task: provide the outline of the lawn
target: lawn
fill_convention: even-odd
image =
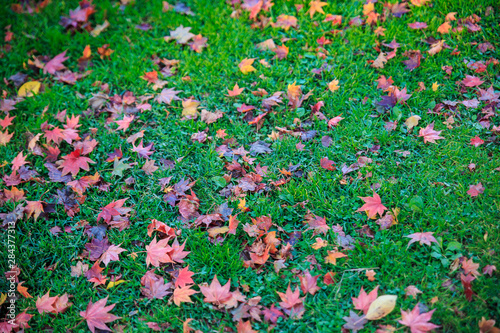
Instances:
[[[0,332],[89,332],[267,332],[500,332],[500,230],[499,77],[500,6],[496,0],[423,0],[378,2],[289,0],[165,1],[148,0],[94,1],[7,1],[0,3],[1,36],[0,71],[2,96],[0,102],[0,223],[1,229]]]

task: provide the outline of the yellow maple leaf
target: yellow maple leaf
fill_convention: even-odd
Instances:
[[[316,12],[323,14],[325,14],[322,8],[323,7],[327,5],[327,2],[317,1],[319,0],[314,0],[310,2],[310,7],[308,11],[308,14],[309,12],[311,18],[313,17]]]
[[[405,125],[410,129],[418,125],[418,123],[421,118],[421,117],[417,115],[412,115],[414,116],[410,116],[405,122]]]
[[[340,88],[339,84],[339,80],[336,79],[332,80],[332,81],[328,83],[328,87],[331,92],[333,92],[339,89]]]
[[[182,112],[182,116],[187,116],[192,117],[196,115],[197,113],[197,109],[200,104],[201,103],[197,101],[190,98],[182,101],[183,110]]]
[[[250,72],[256,71],[256,69],[251,65],[254,63],[255,59],[253,58],[246,58],[242,60],[238,66],[243,74],[246,74]]]
[[[439,86],[441,85],[436,82],[434,84],[433,82],[432,89],[435,93],[437,91]]]
[[[243,211],[247,209],[246,204],[246,199],[242,198],[243,199],[239,199],[238,208],[239,209]]]
[[[18,97],[30,97],[39,93],[39,90],[41,86],[41,83],[37,81],[29,81],[31,82],[27,82],[20,87],[18,91]]]

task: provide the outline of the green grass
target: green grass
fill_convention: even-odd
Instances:
[[[95,38],[86,32],[69,33],[57,22],[79,5],[77,1],[54,1],[38,14],[14,14],[9,0],[0,5],[1,28],[11,25],[13,49],[0,57],[0,76],[7,78],[19,71],[44,84],[44,92],[19,102],[10,114],[16,117],[8,132],[16,132],[10,143],[0,147],[2,174],[10,174],[10,163],[20,151],[28,152],[25,132],[40,133],[42,123],[61,125],[53,116],[66,108],[67,114],[81,115],[80,135],[96,127],[95,139],[100,143],[89,157],[96,162],[88,172],[81,171],[77,178],[97,172],[111,185],[108,193],[91,187],[75,218],[68,217],[61,204],[45,219],[20,219],[16,226],[16,258],[24,285],[35,298],[17,300],[18,309],[33,314],[32,331],[62,332],[78,324],[88,302],[109,296],[109,303],[118,303],[112,313],[123,318],[109,325],[125,325],[125,332],[147,332],[146,322],[170,323],[170,331],[179,331],[185,319],[192,318],[191,326],[204,332],[222,332],[237,328],[229,311],[219,311],[204,301],[201,292],[179,307],[165,300],[147,300],[140,293],[140,279],[147,271],[144,252],[134,259],[128,253],[144,251],[151,238],[147,236],[148,221],[154,218],[183,230],[180,239],[191,252],[186,259],[196,284],[211,282],[215,274],[224,283],[231,278],[232,290],[248,284],[247,298],[262,296],[261,305],[268,307],[281,301],[276,291],[285,292],[288,284],[297,287],[301,271],[311,268],[305,257],[314,256],[319,263],[310,274],[321,274],[318,294],[306,296],[304,317],[300,320],[280,319],[274,332],[339,332],[362,285],[366,291],[380,285],[381,294],[398,294],[396,309],[384,319],[367,324],[363,331],[374,332],[380,323],[399,327],[400,309],[409,310],[419,302],[435,310],[432,321],[444,332],[476,332],[480,318],[500,320],[499,273],[479,276],[471,285],[476,294],[470,303],[465,299],[459,271],[451,272],[449,266],[455,257],[464,256],[481,265],[499,265],[500,171],[498,137],[478,124],[484,102],[476,109],[458,105],[453,129],[446,129],[445,117],[428,113],[437,103],[476,98],[477,87],[461,92],[457,82],[472,74],[485,81],[480,88],[500,90],[499,65],[490,64],[485,72],[476,75],[463,60],[485,61],[498,55],[500,28],[498,22],[499,5],[494,0],[432,1],[432,6],[414,7],[400,18],[390,17],[379,25],[386,29],[385,36],[377,37],[369,26],[348,27],[341,36],[330,34],[331,23],[323,21],[325,15],[316,14],[312,20],[306,12],[309,2],[276,0],[270,11],[262,14],[275,20],[281,13],[297,16],[299,28],[286,31],[276,28],[252,29],[248,12],[242,12],[239,18],[230,18],[233,9],[224,1],[186,1],[196,16],[186,16],[174,11],[162,12],[161,1],[135,1],[121,9],[118,1],[95,1],[97,12],[89,18],[93,26],[108,20],[111,26]],[[270,167],[265,183],[284,178],[279,171],[300,163],[305,177],[293,177],[286,185],[258,194],[248,194],[245,199],[250,210],[237,216],[241,222],[236,235],[227,235],[222,244],[212,244],[205,229],[188,229],[179,219],[178,208],[165,203],[158,179],[172,176],[172,185],[182,179],[197,180],[193,189],[200,200],[200,214],[209,214],[225,201],[237,213],[238,199],[222,197],[214,178],[228,173],[224,166],[230,160],[219,156],[216,149],[223,141],[214,137],[221,128],[247,150],[257,139],[271,144],[272,154],[258,154],[254,163]],[[167,79],[166,87],[181,90],[180,98],[195,97],[205,110],[225,112],[223,117],[209,126],[199,120],[181,120],[181,101],[174,101],[171,106],[150,100],[153,109],[139,113],[126,134],[106,124],[107,114],[88,114],[90,97],[100,91],[96,81],[109,84],[110,96],[131,91],[136,96],[158,94],[140,76],[157,68],[151,56],[180,60],[177,73]],[[104,271],[108,276],[121,274],[127,282],[110,289],[96,288],[83,277],[70,277],[70,272],[89,240],[75,224],[85,219],[94,227],[99,209],[112,201],[129,197],[126,207],[132,207],[131,227],[121,232],[114,228],[107,231],[110,242],[128,249]],[[286,240],[292,231],[303,232],[283,270],[276,274],[271,259],[260,271],[243,267],[242,251],[255,240],[243,231],[244,224],[261,215],[270,215],[280,238]],[[270,93],[285,91],[294,82],[312,95],[298,111],[288,108],[287,99],[265,118],[264,126],[258,131],[235,110],[240,103],[259,107],[262,99],[250,93],[260,87]],[[87,44],[92,48],[92,73],[72,86],[53,80],[53,76],[25,67],[32,54],[53,57],[67,49],[66,67],[77,72],[77,61]],[[315,250],[310,247],[315,238],[302,221],[308,210],[327,219],[328,226],[339,224],[357,242],[335,266],[324,263],[324,258],[336,243],[335,232],[320,236],[331,244],[326,248]],[[473,14],[481,17],[479,33],[453,32],[442,37],[451,48],[429,57],[425,37],[442,38],[436,31],[450,11],[462,19]],[[363,204],[359,197],[372,196],[371,186],[378,183],[382,202],[389,208],[400,208],[399,223],[385,231],[357,210]],[[26,182],[16,186],[24,190],[27,200],[53,203],[62,183],[50,183],[43,157],[28,154],[28,162],[47,182]],[[144,142],[155,143],[154,159],[180,160],[173,169],[160,169],[149,177],[140,169],[146,160],[139,158],[125,138],[144,129]],[[391,76],[395,84],[413,95],[406,103],[386,112],[376,107],[383,94],[374,81],[381,75]],[[180,25],[192,27],[191,32],[208,37],[208,47],[200,53],[162,38]],[[63,315],[37,314],[34,301],[50,290],[51,296],[69,293],[73,304]],[[368,61],[377,58],[376,41],[389,43],[394,37],[401,45],[395,58],[389,60],[384,69],[370,68]],[[362,14],[363,2],[330,1],[324,12],[343,16],[345,21]],[[317,136],[309,142],[287,135],[273,142],[268,136],[276,127],[297,128],[297,117],[305,130],[317,130]],[[139,162],[120,177],[112,175],[113,163],[105,162],[108,153],[119,147],[130,162]],[[310,106],[321,100],[326,104],[321,110],[328,119],[341,114],[345,119],[332,130],[321,120],[308,121]],[[414,244],[407,248],[409,233],[430,231],[442,241],[442,249]],[[270,38],[291,48],[287,59],[275,60],[273,51],[259,51],[254,45]],[[434,121],[444,139],[435,144],[424,144],[417,131]],[[356,162],[360,151],[374,162],[346,176],[344,185],[340,166]],[[411,72],[405,69],[403,52],[419,49],[424,56],[421,66]],[[325,61],[316,56],[317,39],[324,35],[331,41]],[[256,58],[254,73],[242,74],[237,67],[243,58]],[[474,199],[466,193],[470,185],[482,182],[486,191]],[[107,43],[114,52],[109,60],[100,60],[96,49]],[[191,134],[207,129],[212,141],[192,143]],[[410,132],[402,123],[413,114],[421,116],[420,124]],[[320,158],[334,160],[339,170],[330,171],[320,168]],[[488,41],[498,50],[480,53],[473,43]],[[323,274],[336,271],[337,284],[328,286],[322,282]],[[405,288],[413,284],[423,292],[415,299],[405,296]],[[247,89],[235,99],[224,95],[236,84]],[[409,30],[407,24],[417,21],[429,23],[426,30]],[[51,235],[49,228],[72,226],[74,232]],[[332,68],[318,77],[310,71],[327,62]],[[366,238],[358,232],[365,223],[374,231],[374,238]],[[16,87],[0,83],[8,98],[16,97]],[[368,281],[362,268],[376,268],[376,281]],[[340,80],[340,89],[332,94],[326,87],[332,79]],[[18,203],[6,202],[0,209],[1,214],[11,212]],[[386,132],[385,121],[399,121],[396,131]],[[322,135],[332,136],[333,143],[325,149],[320,142]],[[477,135],[487,142],[478,148],[468,143]],[[251,322],[254,330],[267,331],[269,323]],[[452,241],[462,244],[460,250],[444,252]],[[141,23],[150,23],[153,29],[145,32],[134,27]],[[60,155],[69,154],[73,148],[63,141]],[[155,271],[168,280],[168,265]],[[7,258],[6,239],[2,235],[2,258]],[[124,180],[135,177],[135,184],[125,189]],[[5,278],[0,279],[1,292],[8,291]],[[453,66],[452,74],[448,76],[441,66]],[[267,68],[257,62],[265,58],[272,66]],[[8,271],[7,262],[0,261],[1,272]],[[72,330],[88,331],[83,322]],[[423,82],[428,89],[418,92],[418,82]],[[306,146],[302,152],[294,147],[301,141]],[[447,262],[436,257],[440,251],[448,257]],[[492,125],[500,126],[498,117],[490,118]],[[382,3],[376,3],[376,12],[383,13]],[[441,85],[435,92],[430,88],[435,81]],[[368,151],[374,145],[381,145],[376,153]],[[493,12],[486,17],[487,6],[493,6]],[[295,3],[306,5],[297,13]],[[397,150],[411,152],[404,158]],[[470,163],[477,165],[474,171],[467,169]],[[461,54],[450,55],[456,46]],[[308,199],[306,207],[295,205]],[[449,279],[451,287],[441,286]],[[6,313],[2,305],[0,319]]]

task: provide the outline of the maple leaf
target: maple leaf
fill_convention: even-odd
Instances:
[[[183,91],[177,91],[173,88],[164,88],[161,92],[155,99],[157,102],[161,103],[165,103],[169,105],[171,105],[172,101],[177,100],[182,100],[176,95],[181,92]]]
[[[301,306],[302,305],[305,298],[305,296],[301,298],[300,295],[300,290],[298,286],[294,292],[292,292],[291,288],[289,283],[286,293],[278,292],[277,290],[277,292],[280,297],[282,301],[282,302],[279,303],[282,308],[287,309],[292,309],[297,306]]]
[[[196,291],[191,289],[192,286],[188,285],[188,286],[179,287],[175,288],[174,292],[172,297],[174,302],[179,307],[181,302],[185,302],[192,303],[190,296],[199,292]]]
[[[476,185],[470,185],[468,190],[467,193],[468,194],[472,197],[477,197],[478,195],[483,193],[485,189],[481,182],[480,182]]]
[[[151,143],[148,145],[144,146],[143,144],[143,140],[141,140],[140,144],[137,146],[136,147],[133,143],[133,147],[131,150],[138,153],[138,156],[148,159],[150,155],[152,155],[154,152],[153,143]]]
[[[328,89],[332,92],[333,92],[339,89],[340,88],[339,84],[339,80],[336,79],[332,80],[332,81],[328,83]]]
[[[487,274],[491,276],[492,276],[493,272],[497,270],[496,266],[492,265],[486,265],[483,269],[483,274]]]
[[[155,160],[151,160],[153,159],[146,161],[141,169],[147,174],[145,175],[152,175],[155,171],[159,169],[159,167],[157,166],[155,166]]]
[[[44,202],[42,201],[26,201],[27,205],[24,209],[25,214],[26,214],[28,219],[33,215],[34,220],[36,221],[37,219],[44,210]]]
[[[304,275],[299,276],[300,284],[301,289],[304,294],[311,293],[309,294],[313,295],[322,288],[317,286],[317,281],[320,276],[320,275],[313,276],[308,272],[310,271],[305,271]]]
[[[342,113],[341,115],[334,117],[329,120],[327,124],[329,128],[338,126],[338,124],[345,118],[341,117]]]
[[[451,24],[450,26],[449,22],[446,21],[438,27],[437,32],[442,33],[440,34],[445,34],[449,33],[449,32],[451,28]]]
[[[343,317],[344,321],[347,323],[343,325],[343,328],[348,329],[353,331],[351,332],[357,332],[365,327],[363,326],[369,321],[364,317],[366,316],[361,316],[357,315],[354,311],[350,310],[349,316]]]
[[[195,274],[193,272],[189,271],[189,265],[185,267],[184,268],[177,271],[176,272],[175,287],[183,287],[194,282],[191,277]]]
[[[124,208],[123,205],[128,199],[128,198],[124,199],[121,199],[110,203],[104,207],[101,208],[101,212],[98,214],[97,218],[97,222],[99,222],[101,218],[107,223],[111,222],[114,216],[119,216],[119,215],[128,213],[131,209],[129,208]]]
[[[372,197],[360,197],[365,203],[362,207],[355,211],[360,212],[366,212],[369,218],[372,219],[376,217],[377,213],[381,216],[382,216],[384,212],[384,211],[388,209],[382,204],[380,196],[376,193],[374,192]]]
[[[251,326],[251,322],[249,321],[243,322],[245,321],[241,320],[238,322],[237,329],[237,333],[257,333],[258,331],[253,330]]]
[[[82,150],[78,149],[67,155],[62,156],[63,162],[61,163],[62,169],[62,174],[63,176],[69,173],[71,173],[74,178],[78,174],[81,169],[88,171],[89,167],[88,163],[94,164],[96,163],[87,157],[81,156]]]
[[[424,29],[428,27],[427,23],[423,22],[416,22],[412,23],[409,23],[408,26],[412,29]]]
[[[5,119],[0,120],[0,126],[4,129],[12,124],[12,120],[17,117],[16,116],[10,117],[9,118],[9,114],[8,114],[3,118]]]
[[[306,221],[309,225],[309,226],[308,230],[313,229],[314,231],[313,236],[315,236],[320,233],[325,234],[325,236],[330,228],[331,227],[326,224],[326,218],[324,217],[320,217],[311,213],[308,213],[305,217],[305,223]]]
[[[443,131],[435,131],[434,128],[434,123],[430,123],[426,128],[420,128],[418,137],[423,137],[424,139],[424,143],[430,142],[432,143],[436,143],[436,140],[443,139],[445,139],[442,137],[438,135]]]
[[[277,17],[276,24],[275,22],[274,27],[280,27],[287,31],[292,27],[296,28],[297,26],[297,22],[298,22],[296,17],[291,15],[282,14]],[[275,47],[271,47],[270,49],[274,48]]]
[[[208,39],[200,34],[194,36],[192,41],[193,42],[189,43],[189,47],[194,51],[198,53],[201,53],[204,47],[205,48],[207,45],[207,43],[206,43]]]
[[[412,239],[409,241],[408,246],[409,246],[413,243],[418,241],[420,245],[428,245],[430,246],[432,242],[437,243],[438,243],[436,239],[434,238],[433,233],[435,232],[422,232],[420,233],[414,233],[406,236],[404,236]]]
[[[311,19],[313,17],[316,12],[323,14],[325,14],[322,7],[326,6],[329,3],[316,0],[312,0],[309,5],[310,7],[307,13],[309,13]]]
[[[238,66],[243,74],[248,74],[246,73],[252,72],[256,70],[252,65],[254,63],[255,59],[253,58],[246,58],[242,60]]]
[[[64,51],[55,57],[45,64],[43,71],[44,74],[48,73],[54,75],[56,71],[58,71],[66,68],[62,63],[68,59],[68,57],[65,57],[67,51]]]
[[[47,293],[40,298],[41,297],[38,297],[36,303],[36,307],[39,313],[41,314],[45,312],[52,313],[54,310],[54,306],[53,306],[58,297],[59,296],[50,297],[49,293],[51,292],[49,290]]]
[[[113,245],[112,245],[108,247],[108,249],[101,255],[101,260],[105,265],[106,266],[108,265],[110,261],[119,261],[119,254],[122,252],[127,251],[119,246]]]
[[[281,45],[281,46],[278,45],[272,50],[275,54],[276,52],[276,58],[281,60],[287,58],[289,52],[289,48],[285,45]]]
[[[156,236],[146,248],[147,254],[146,261],[147,267],[151,264],[156,267],[159,267],[161,263],[169,263],[173,262],[171,258],[168,253],[173,249],[168,245],[168,239],[163,239],[158,242],[157,243]]]
[[[476,77],[468,75],[466,75],[466,79],[465,77],[461,82],[464,86],[469,87],[475,87],[480,85],[485,82]]]
[[[472,274],[466,274],[468,275],[461,274],[460,276],[462,284],[464,288],[464,291],[466,298],[469,302],[472,301],[472,298],[474,294],[473,290],[472,292],[471,283],[477,278]]]
[[[361,289],[359,294],[357,298],[353,297],[352,298],[353,303],[355,307],[355,309],[362,310],[365,315],[366,315],[371,304],[378,296],[378,290],[379,286],[377,286],[368,294],[365,292],[363,286]]]
[[[14,134],[15,133],[9,133],[7,129],[5,132],[0,131],[0,145],[4,146],[8,143],[9,143],[11,139]]]
[[[372,64],[372,67],[377,68],[384,68],[385,64],[386,62],[387,64],[388,59],[384,53],[382,51],[377,58],[377,59],[374,60]]]
[[[192,27],[188,27],[184,28],[182,25],[172,31],[170,31],[170,37],[176,40],[178,44],[186,44],[191,38],[195,36],[195,35],[190,32],[191,28]]]
[[[16,171],[20,169],[20,167],[24,165],[30,163],[26,161],[26,157],[28,156],[24,156],[22,150],[12,161],[12,171]]]
[[[231,299],[232,295],[230,291],[230,279],[223,287],[219,282],[216,275],[215,275],[210,285],[211,286],[204,285],[200,285],[200,290],[205,297],[204,302],[211,303],[216,304],[214,305],[219,305],[223,304]]]
[[[476,277],[480,275],[480,273],[476,270],[479,268],[479,264],[478,263],[474,263],[472,258],[469,258],[469,259],[462,262],[462,267],[464,270],[464,272],[466,275],[470,273],[474,276]]]
[[[470,144],[470,145],[474,145],[472,146],[477,147],[483,144],[484,144],[485,141],[480,138],[481,137],[476,136],[475,137],[471,139]]]
[[[418,288],[413,285],[411,285],[406,288],[405,287],[406,296],[413,296],[413,298],[416,298],[417,294],[422,293]]]
[[[124,118],[122,120],[118,120],[114,121],[115,123],[119,125],[119,127],[115,131],[122,130],[125,132],[129,127],[134,118],[133,114],[132,116],[124,116]]]
[[[153,270],[147,272],[141,279],[141,284],[144,285],[144,288],[141,288],[141,293],[149,299],[163,299],[167,295],[173,293],[169,290],[172,288],[172,283],[164,283],[164,278],[154,274]]]
[[[169,255],[174,262],[179,263],[185,263],[182,259],[186,257],[190,252],[188,251],[184,251],[186,240],[181,246],[179,243],[177,239],[177,237],[172,244],[171,249],[169,253]]]
[[[74,191],[81,195],[85,192],[87,188],[94,185],[98,183],[100,179],[99,173],[96,172],[93,176],[85,176],[80,178],[80,179],[72,181],[67,183],[68,186],[71,186]]]
[[[329,159],[325,157],[326,158],[321,158],[320,163],[321,168],[332,171],[336,170],[335,163],[334,161],[330,160]]]
[[[69,298],[68,294],[65,294],[61,296],[56,296],[57,298],[54,304],[53,303],[54,309],[53,313],[57,314],[63,312],[73,304],[69,302]]]
[[[284,317],[284,313],[277,308],[276,308],[274,304],[270,306],[272,307],[270,308],[265,308],[262,312],[264,315],[264,319],[269,322],[276,324],[278,320],[280,317]]]
[[[435,309],[429,312],[425,313],[420,313],[419,307],[417,303],[412,311],[405,311],[401,310],[402,319],[397,321],[403,325],[410,327],[412,333],[424,333],[432,330],[440,326],[434,324],[430,322],[433,313],[434,313]]]
[[[336,260],[340,258],[347,257],[347,255],[343,254],[343,253],[335,251],[327,251],[328,255],[325,258],[325,263],[330,263],[334,265],[336,265]]]
[[[108,312],[114,308],[116,304],[112,304],[108,306],[105,306],[109,297],[105,298],[100,300],[95,303],[90,302],[87,306],[86,311],[81,311],[80,316],[84,318],[87,322],[88,327],[91,332],[95,333],[95,328],[103,330],[112,331],[105,324],[121,318]]]
[[[133,167],[130,164],[126,163],[125,163],[127,159],[120,159],[119,161],[118,157],[115,157],[114,160],[113,170],[112,175],[115,175],[121,177],[123,176],[123,171],[124,171]]]
[[[232,97],[240,95],[245,88],[239,88],[238,84],[236,83],[233,88],[233,90],[227,90],[228,92],[228,96]]]

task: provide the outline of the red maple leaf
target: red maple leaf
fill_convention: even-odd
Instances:
[[[188,284],[193,284],[194,282],[191,277],[195,274],[193,272],[189,271],[189,265],[181,269],[176,271],[175,273],[176,277],[175,282],[175,287],[183,287]]]
[[[443,131],[435,131],[434,128],[434,123],[430,123],[426,128],[420,128],[419,133],[419,137],[423,137],[424,139],[424,143],[430,142],[432,143],[436,143],[435,140],[444,139],[443,137],[439,136],[439,134]]]
[[[461,274],[461,276],[460,276],[462,284],[464,288],[464,292],[468,301],[472,301],[472,298],[474,294],[471,287],[471,282],[475,280],[476,279],[474,275],[472,274],[466,274],[468,275]]]
[[[25,161],[27,156],[24,156],[22,150],[12,161],[12,171],[16,171],[20,169],[20,167],[30,162]]]
[[[355,309],[362,310],[364,314],[366,314],[372,302],[377,298],[378,294],[378,290],[379,286],[377,286],[368,294],[365,292],[363,286],[361,289],[359,294],[357,298],[353,297],[352,298],[353,303],[355,307]]]
[[[280,317],[284,317],[284,313],[277,308],[276,308],[274,304],[269,309],[265,308],[262,312],[264,315],[264,319],[269,322],[274,323],[276,324],[278,320]]]
[[[109,297],[100,300],[95,303],[93,303],[90,301],[85,311],[80,311],[80,316],[84,318],[87,322],[88,327],[91,332],[95,333],[95,328],[103,330],[112,331],[105,324],[121,318],[112,314],[108,313],[110,311],[114,308],[116,304],[105,306]]]
[[[245,322],[242,320],[241,319],[238,323],[237,328],[237,333],[256,333],[258,332],[252,329],[250,320],[249,320]]]
[[[129,200],[127,198],[123,199],[122,199],[112,202],[104,207],[101,208],[101,212],[99,213],[97,218],[97,222],[99,222],[101,218],[107,223],[109,224],[114,220],[116,216],[124,215],[131,211],[131,208],[125,207],[123,207],[124,204],[126,200]],[[121,222],[123,221],[119,221],[117,222]]]
[[[305,297],[300,298],[300,289],[297,287],[295,291],[293,293],[289,283],[286,293],[277,292],[280,297],[282,301],[279,304],[282,308],[287,309],[291,309],[296,306],[299,305],[303,304]]]
[[[420,306],[416,305],[413,310],[408,312],[401,310],[402,320],[397,320],[400,324],[410,327],[412,333],[424,333],[432,330],[440,326],[434,324],[430,322],[433,313],[434,313],[435,309],[429,312],[425,313],[420,313],[419,307]]]
[[[372,197],[360,197],[365,203],[362,207],[355,211],[360,212],[366,212],[369,218],[371,218],[371,219],[376,217],[377,213],[381,216],[382,216],[384,212],[384,211],[388,209],[382,204],[380,196],[378,194],[374,192]]]
[[[192,303],[190,296],[199,292],[196,291],[191,289],[192,285],[187,285],[189,286],[180,287],[175,289],[172,298],[174,302],[179,307],[181,302],[185,302]]]
[[[55,72],[66,68],[62,63],[68,59],[68,57],[64,57],[67,51],[64,51],[55,57],[45,64],[43,71],[44,74],[49,73],[53,75]]]
[[[172,260],[177,263],[185,263],[182,259],[186,257],[190,252],[188,251],[184,251],[186,240],[181,246],[179,243],[177,239],[175,239],[171,247],[171,250],[169,251],[169,255]]]
[[[157,242],[156,237],[151,241],[151,243],[145,247],[147,252],[146,263],[148,267],[151,264],[156,267],[160,267],[160,263],[171,263],[173,262],[171,258],[168,253],[173,249],[168,245],[168,239],[164,239]]]
[[[475,137],[471,139],[470,144],[474,146],[475,147],[477,147],[483,144],[484,144],[485,141],[480,138],[479,136],[475,136]]]
[[[308,272],[310,271],[305,271],[305,275],[299,276],[300,282],[300,286],[303,293],[305,294],[310,293],[308,294],[314,295],[317,291],[321,289],[321,288],[317,286],[317,281],[320,276],[320,275],[313,276]]]
[[[320,217],[311,213],[308,213],[305,217],[306,222],[310,225],[309,226],[308,230],[313,229],[314,231],[313,236],[315,236],[320,233],[325,234],[326,236],[326,234],[330,228],[331,227],[326,224],[326,218],[322,217]]]
[[[89,167],[88,163],[94,164],[96,163],[89,158],[81,155],[81,150],[78,149],[65,156],[61,156],[64,161],[61,164],[62,168],[62,174],[63,176],[69,173],[71,173],[74,178],[81,169],[88,171]]]
[[[227,89],[228,93],[228,95],[226,96],[232,97],[240,95],[245,88],[240,88],[236,82],[232,90]]]
[[[50,297],[50,291],[47,292],[47,293],[40,298],[39,296],[36,302],[36,307],[39,313],[41,314],[45,312],[46,312],[50,313],[54,311],[54,306],[53,306],[58,297],[59,296]]]
[[[0,122],[0,126],[4,129],[12,124],[12,120],[17,117],[16,116],[10,117],[9,118],[9,114],[7,114],[4,119],[1,119]]]
[[[115,131],[122,130],[125,132],[129,127],[134,118],[133,114],[132,116],[124,116],[124,118],[122,120],[118,120],[114,121],[115,123],[119,125],[119,127]]]
[[[110,261],[119,261],[119,255],[121,252],[128,251],[116,245],[112,245],[108,247],[108,249],[102,254],[101,259],[101,260],[106,266],[108,265]]]
[[[232,294],[230,291],[230,279],[223,287],[219,282],[216,275],[215,275],[212,282],[210,286],[206,285],[200,285],[200,290],[205,297],[203,302],[212,303],[218,305],[223,304],[228,301],[232,298]]]
[[[320,166],[325,169],[328,170],[332,171],[336,170],[335,163],[334,161],[330,160],[329,159],[325,157],[326,158],[321,158],[320,162]]]
[[[485,82],[476,77],[468,75],[466,75],[466,78],[462,80],[462,84],[467,87],[473,87],[481,85],[481,84]]]
[[[485,189],[481,182],[480,182],[476,185],[471,185],[470,184],[469,189],[467,192],[471,197],[475,197],[483,193]]]
[[[432,242],[437,243],[438,243],[436,239],[434,238],[433,233],[435,232],[423,232],[419,233],[415,233],[405,236],[406,237],[411,238],[411,239],[408,244],[408,246],[412,244],[413,243],[418,241],[420,245],[421,245],[425,244],[430,246]]]

